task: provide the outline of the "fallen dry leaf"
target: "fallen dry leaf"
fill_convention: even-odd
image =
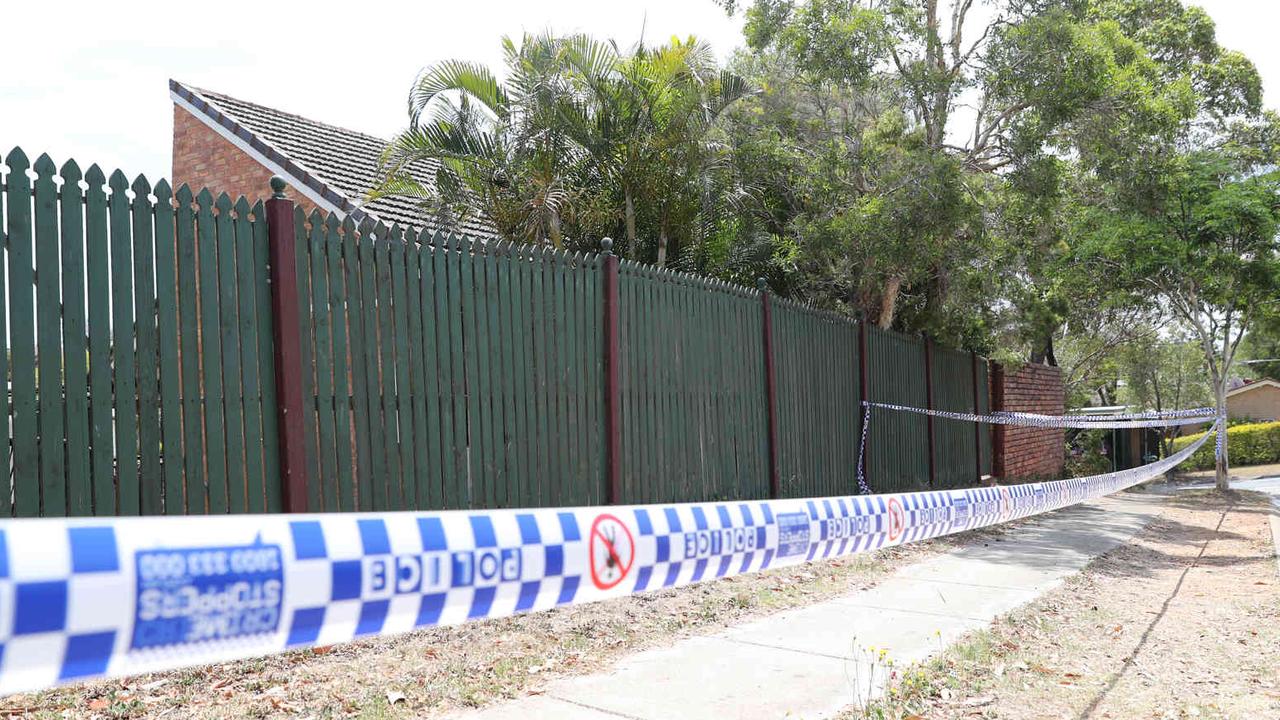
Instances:
[[[108,708],[110,703],[104,698],[97,698],[88,702],[88,708],[91,710],[104,710]]]

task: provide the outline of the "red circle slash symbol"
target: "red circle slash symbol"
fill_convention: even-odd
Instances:
[[[901,535],[904,529],[905,522],[904,511],[898,497],[892,497],[888,500],[889,524],[888,532],[890,541],[896,541]]]
[[[592,581],[598,589],[605,590],[615,587],[627,576],[634,562],[635,554],[634,542],[629,528],[620,520],[613,515],[601,514],[595,520],[591,528],[589,546]]]

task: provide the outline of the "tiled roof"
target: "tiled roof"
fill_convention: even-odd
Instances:
[[[384,197],[368,202],[363,198],[376,182],[378,160],[388,141],[358,132],[325,124],[222,94],[188,86],[171,79],[170,90],[209,118],[284,168],[294,178],[286,178],[296,185],[305,185],[359,221],[364,214],[388,224],[397,223],[419,229],[459,232],[484,239],[497,238],[496,230],[483,217],[469,216],[455,226],[443,226],[437,218],[428,216],[412,198]],[[426,185],[433,183],[437,162],[427,161],[413,168],[415,176]]]

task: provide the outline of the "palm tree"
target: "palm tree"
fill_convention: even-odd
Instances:
[[[572,188],[573,165],[582,161],[582,150],[560,131],[559,106],[572,101],[566,95],[572,91],[562,74],[565,41],[546,34],[524,37],[519,47],[509,38],[503,38],[504,55],[511,76],[501,85],[487,67],[457,60],[443,62],[424,71],[416,80],[409,97],[409,127],[398,135],[384,152],[380,162],[381,184],[369,193],[371,197],[392,194],[419,198],[429,207],[458,214],[482,211],[507,238],[538,242],[546,238],[559,248],[563,239],[561,226]],[[432,187],[419,180],[424,162],[439,161]]]
[[[705,173],[717,149],[709,140],[710,130],[726,109],[749,92],[746,82],[737,75],[718,69],[709,45],[691,37],[684,41],[674,38],[669,44],[650,49],[638,43],[624,57],[612,43],[602,44],[588,39],[570,44],[567,59],[584,96],[578,111],[571,116],[568,130],[598,164],[602,179],[616,187],[622,198],[625,229],[624,255],[634,256],[637,234],[636,200],[641,196],[653,205],[659,217],[657,263],[665,266],[673,207],[689,198],[689,181]]]
[[[698,179],[709,168],[718,148],[708,140],[716,119],[748,90],[742,78],[718,69],[708,46],[693,38],[650,49],[639,44],[623,55],[615,44],[580,35],[557,37],[545,34],[524,37],[519,47],[509,38],[502,39],[509,76],[503,84],[485,67],[461,61],[446,61],[428,69],[415,81],[409,100],[410,125],[384,151],[381,166],[382,180],[370,195],[398,194],[419,198],[426,206],[459,214],[481,210],[507,238],[540,243],[545,237],[559,248],[564,241],[564,225],[579,199],[610,194],[621,200],[626,237],[624,255],[634,257],[637,234],[637,202],[646,202],[657,219],[657,261],[665,265],[670,232],[680,213],[701,195]],[[415,179],[425,161],[439,162],[433,188]]]

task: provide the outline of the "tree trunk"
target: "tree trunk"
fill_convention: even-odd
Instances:
[[[668,247],[668,241],[666,225],[664,221],[660,226],[658,242],[657,259],[656,263],[658,267],[665,267]]]
[[[886,282],[882,292],[879,318],[877,324],[881,329],[889,329],[894,319],[896,310],[896,302],[904,278],[897,276],[891,276]]]
[[[561,222],[560,217],[557,211],[552,210],[548,219],[549,233],[553,246],[557,249],[561,249],[563,240],[561,229]]]
[[[634,200],[629,186],[624,186],[624,204],[626,231],[625,257],[629,259],[634,257],[634,253],[636,238],[636,224],[634,204]]]
[[[1229,489],[1228,447],[1225,440],[1226,434],[1225,420],[1227,415],[1226,406],[1226,387],[1229,376],[1224,372],[1221,377],[1216,379],[1214,388],[1215,392],[1217,417],[1223,422],[1218,431],[1222,434],[1223,439],[1221,443],[1222,453],[1216,454],[1215,471],[1215,486],[1218,491],[1225,491]],[[1219,438],[1215,438],[1216,443]]]

